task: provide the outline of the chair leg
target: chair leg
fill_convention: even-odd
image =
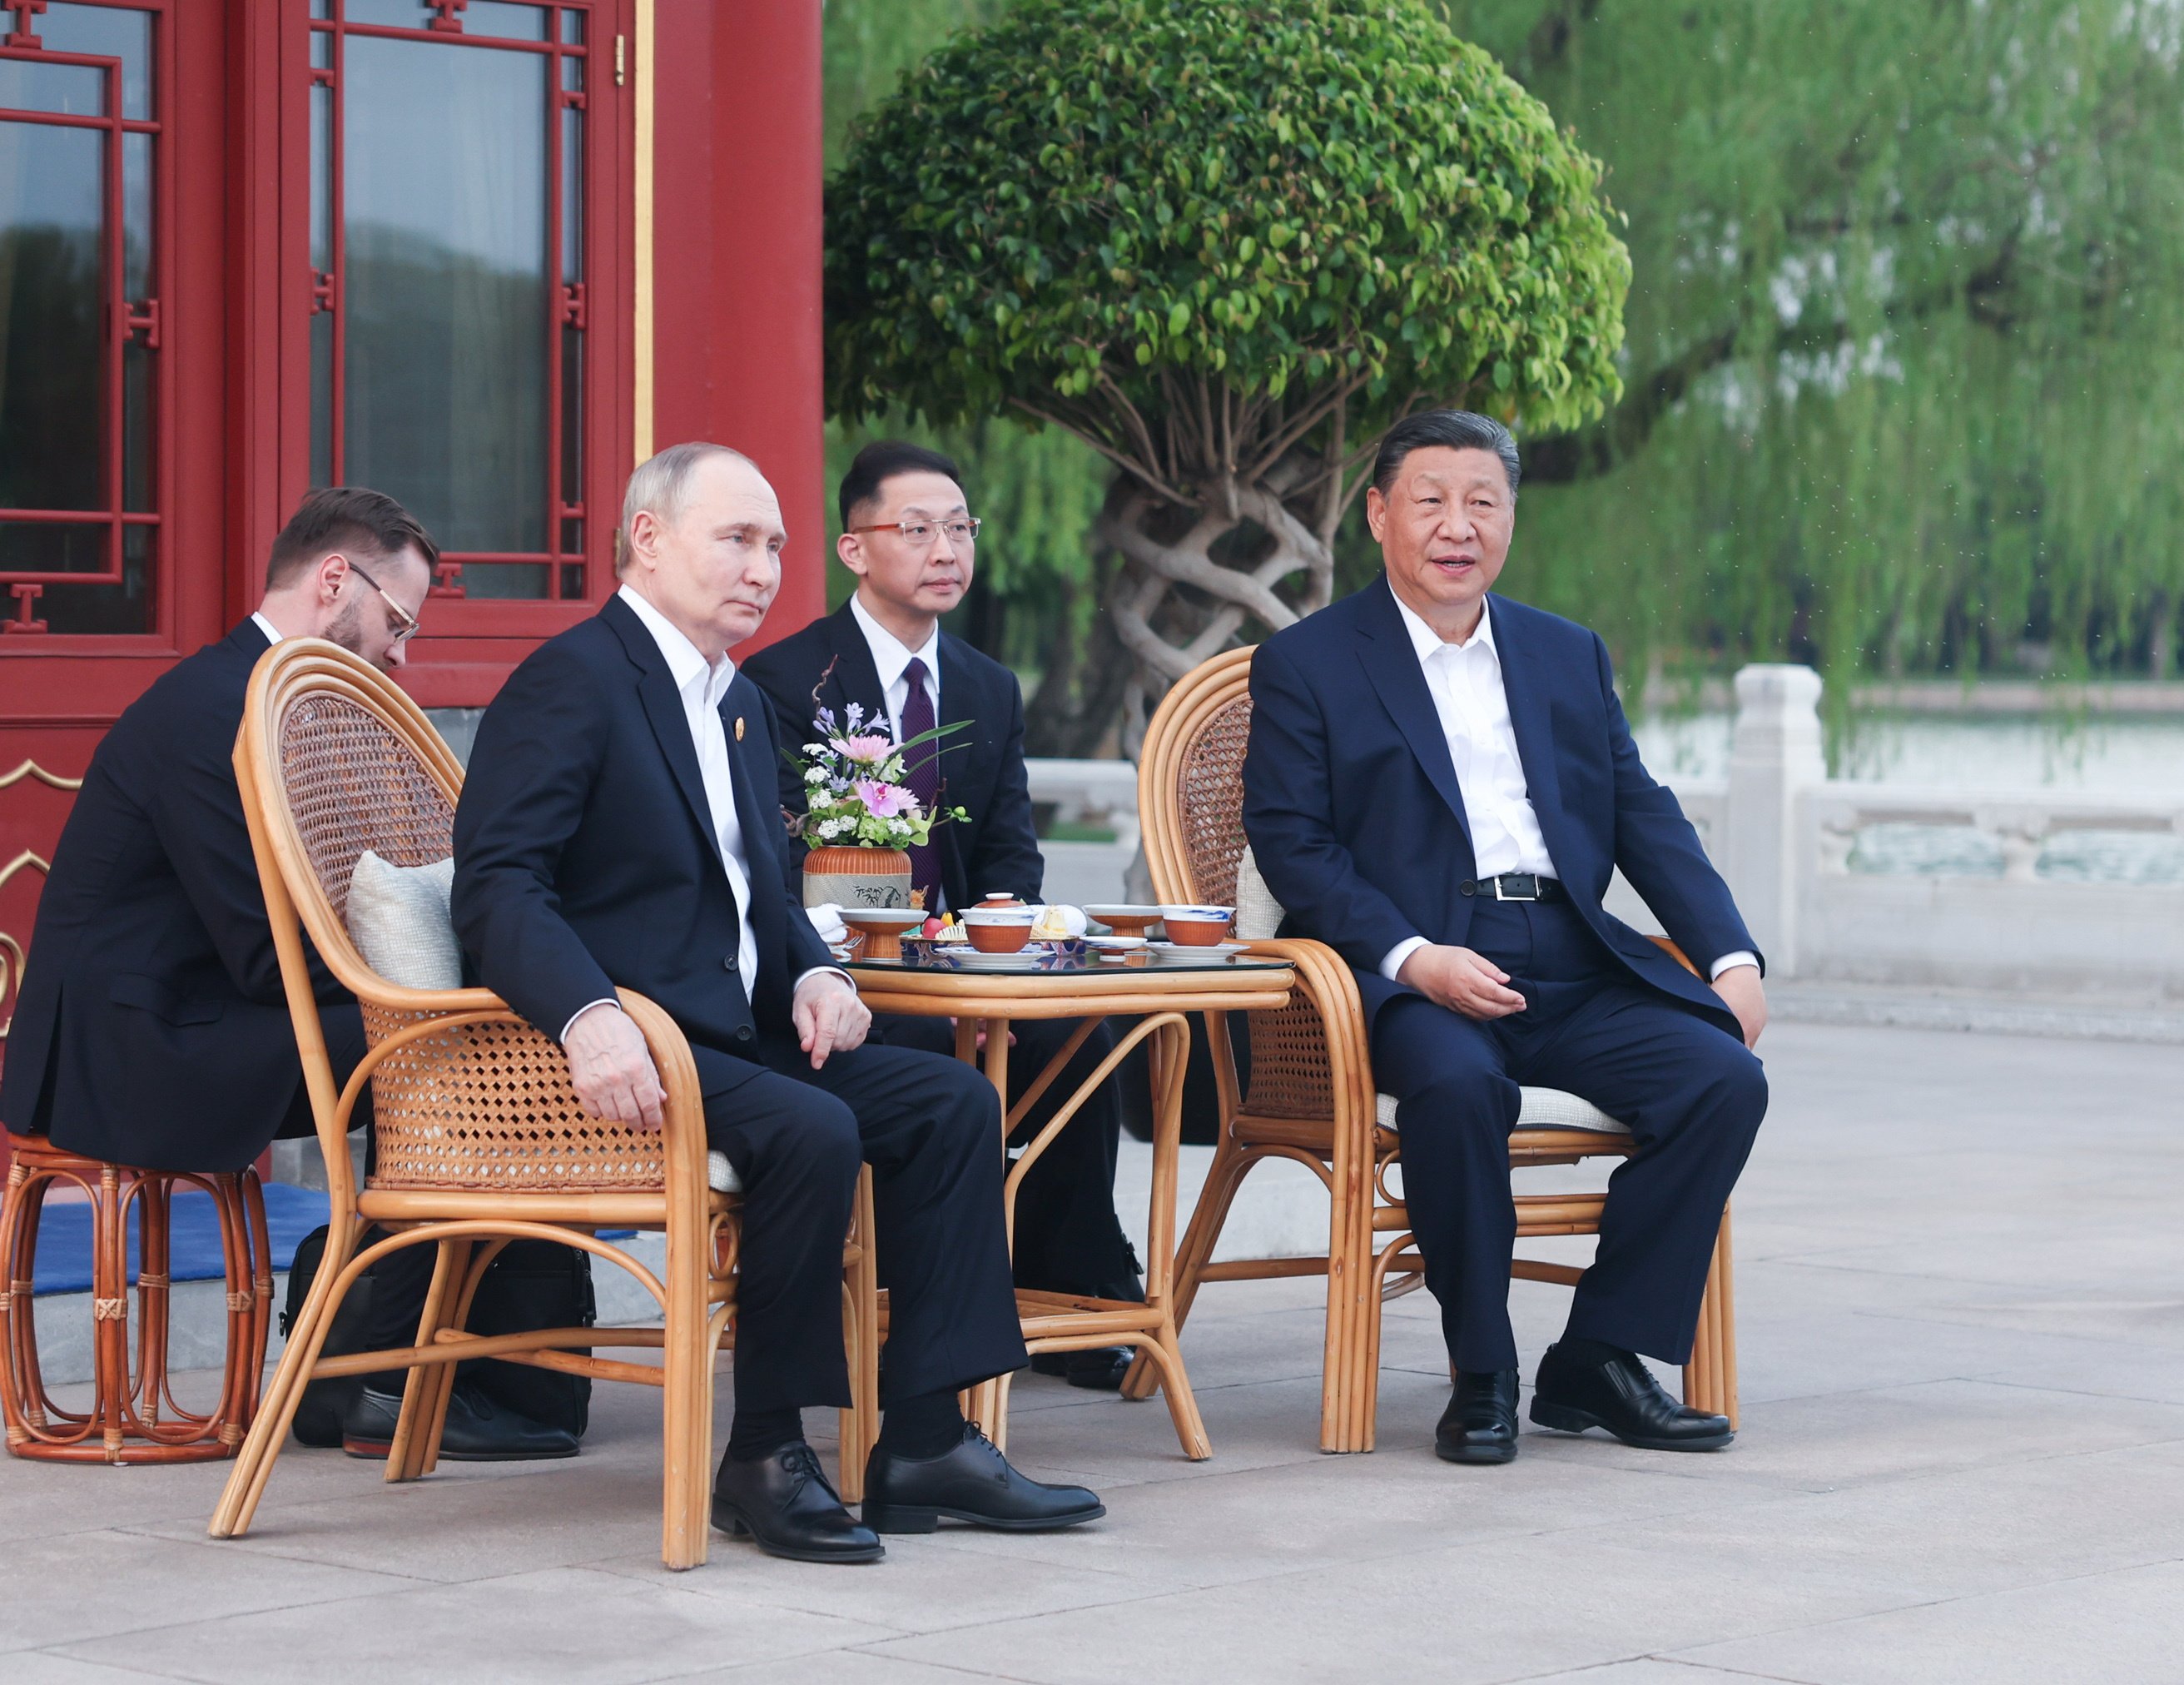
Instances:
[[[839,1417],[838,1491],[846,1504],[862,1501],[865,1466],[877,1438],[878,1419],[878,1284],[872,1175],[869,1165],[861,1171],[855,1208],[855,1230],[861,1257],[850,1267],[845,1280],[845,1326],[852,1336],[850,1377],[854,1404]]]
[[[1171,1288],[1173,1320],[1178,1331],[1187,1319],[1199,1286],[1201,1273],[1210,1258],[1244,1175],[1258,1162],[1245,1147],[1224,1133],[1219,1142],[1177,1254]],[[1161,1375],[1140,1347],[1121,1388],[1123,1398],[1139,1401],[1150,1397]]]
[[[1173,1320],[1165,1322],[1156,1334],[1131,1336],[1138,1347],[1139,1359],[1155,1369],[1184,1453],[1192,1461],[1206,1460],[1212,1453],[1192,1390],[1178,1352],[1176,1332]]]
[[[1684,1367],[1684,1400],[1693,1408],[1728,1417],[1733,1429],[1739,1420],[1733,1295],[1733,1262],[1730,1210],[1725,1207],[1713,1252],[1694,1342],[1691,1361]]]
[[[1369,1181],[1361,1189],[1332,1190],[1320,1445],[1323,1453],[1338,1454],[1373,1450],[1380,1325],[1379,1272],[1375,1269],[1372,1245],[1373,1198]]]
[[[345,1236],[338,1224],[331,1230],[320,1268],[281,1356],[272,1382],[250,1426],[208,1527],[209,1535],[216,1538],[237,1537],[246,1532],[290,1427],[312,1367],[316,1364],[339,1303],[332,1292],[332,1284],[355,1253],[365,1225],[351,1219]]]
[[[671,1217],[667,1237],[665,1312],[663,1442],[663,1563],[671,1571],[702,1566],[708,1554],[711,1366],[717,1331],[707,1297],[707,1245],[703,1219],[694,1219],[685,1234]]]
[[[417,1480],[432,1472],[436,1463],[456,1367],[453,1363],[413,1365],[406,1378],[403,1403],[383,1476],[389,1484]],[[419,1324],[415,1343],[421,1347],[434,1345],[441,1328],[460,1326],[458,1318],[467,1304],[464,1290],[472,1244],[465,1239],[438,1241],[435,1266]]]

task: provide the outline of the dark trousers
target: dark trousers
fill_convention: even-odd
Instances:
[[[1494,1021],[1472,1021],[1418,996],[1401,996],[1381,1009],[1371,1043],[1378,1088],[1397,1097],[1404,1197],[1455,1366],[1475,1373],[1516,1368],[1517,1354],[1507,1314],[1509,1264],[1516,1230],[1506,1142],[1518,1119],[1522,1085],[1573,1091],[1630,1126],[1637,1151],[1612,1174],[1594,1261],[1576,1287],[1567,1331],[1680,1364],[1688,1361],[1719,1219],[1767,1108],[1767,1085],[1761,1063],[1735,1038],[1684,1005],[1635,983],[1568,903],[1480,901],[1466,944],[1508,973],[1528,1009]]]
[[[992,1088],[977,1072],[951,1058],[871,1042],[831,1056],[817,1072],[793,1042],[762,1046],[761,1064],[694,1046],[710,1145],[726,1154],[744,1186],[733,1381],[738,1409],[849,1404],[849,1380],[843,1345],[841,1255],[861,1162],[874,1168],[878,1275],[890,1296],[883,1400],[957,1390],[1026,1363],[1009,1269],[1003,1218],[998,1106]]]
[[[1024,1176],[1017,1200],[1013,1271],[1017,1286],[1042,1291],[1141,1301],[1140,1266],[1115,1214],[1113,1197],[1122,1113],[1118,1077],[1112,1075],[1067,1124]],[[1080,1019],[1028,1019],[1014,1023],[1010,1062],[1011,1105],[1014,1105],[1077,1029]],[[1096,1027],[1011,1135],[1011,1144],[1028,1142],[1114,1048],[1114,1030],[1104,1022]],[[946,1018],[884,1015],[875,1018],[872,1034],[894,1045],[953,1056],[954,1030]]]

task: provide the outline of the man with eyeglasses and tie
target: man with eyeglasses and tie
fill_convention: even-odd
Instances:
[[[313,1119],[231,760],[250,676],[259,658],[282,637],[325,638],[388,672],[401,667],[431,583],[437,550],[421,526],[395,499],[366,488],[332,488],[309,494],[272,546],[262,605],[225,637],[176,665],[123,713],[99,745],[58,843],[42,897],[0,1082],[0,1115],[14,1132],[44,1134],[58,1147],[107,1162],[170,1171],[228,1172],[248,1166],[274,1139],[311,1135]],[[465,1383],[452,1398],[444,1456],[476,1461],[576,1455],[575,1437],[506,1411]],[[402,1347],[413,1338],[430,1274],[430,1249],[412,1247],[376,1272],[364,1349]],[[354,1455],[384,1458],[399,1406],[402,1375],[367,1377],[345,1413],[341,1442]],[[330,1057],[344,1077],[366,1049],[359,1007],[313,957],[313,974]],[[369,1127],[369,1090],[357,1115]]]
[[[851,703],[889,721],[900,743],[939,727],[954,728],[906,757],[906,780],[922,804],[963,807],[969,818],[935,828],[930,845],[911,850],[912,879],[929,910],[962,909],[998,891],[1038,903],[1045,879],[1025,776],[1022,690],[1012,672],[939,628],[940,617],[961,602],[973,579],[981,522],[970,514],[957,464],[944,455],[905,441],[870,444],[856,456],[839,486],[838,557],[858,581],[847,604],[744,663],[775,710],[777,740],[790,746],[811,741],[814,714],[823,706],[842,718]],[[1143,1298],[1139,1264],[1114,1213],[1112,1194],[1120,1123],[1118,1086],[1112,1079],[1051,1142],[1018,1189],[1013,1267],[1020,1287],[1127,1300]],[[1034,1020],[1016,1024],[1011,1087],[1019,1092],[1034,1080],[1078,1027],[1074,1020]],[[1034,1357],[1034,1368],[1088,1388],[1118,1388],[1130,1363],[1128,1347]],[[1113,1046],[1112,1032],[1100,1025],[1014,1133],[1028,1141]],[[946,1020],[880,1016],[873,1021],[872,1039],[949,1054],[955,1044]],[[780,798],[791,815],[804,812],[804,786],[794,768],[783,767]]]

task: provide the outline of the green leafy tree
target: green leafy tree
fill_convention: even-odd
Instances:
[[[2184,583],[2184,20],[2175,6],[2117,0],[1450,0],[1455,27],[1495,50],[1608,165],[1635,261],[1624,398],[1597,422],[1529,446],[1515,589],[1600,624],[1621,653],[1717,669],[1784,656],[1818,662],[1832,678],[2020,669],[2169,673]]]
[[[1132,717],[1167,683],[1251,628],[1277,628],[1330,600],[1338,525],[1365,482],[1374,436],[1403,412],[1440,402],[1492,410],[1530,429],[1574,427],[1600,414],[1621,389],[1615,368],[1630,265],[1600,189],[1600,169],[1485,52],[1458,39],[1429,0],[1021,0],[989,25],[942,44],[853,126],[827,199],[828,406],[850,423],[899,408],[946,427],[1003,415],[1073,435],[1112,467],[1097,536],[1121,558],[1106,606],[1136,667]]]

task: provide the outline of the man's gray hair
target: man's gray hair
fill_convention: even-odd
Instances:
[[[691,441],[666,447],[635,468],[627,483],[616,544],[615,570],[617,577],[625,571],[629,547],[629,533],[636,514],[649,511],[664,524],[672,524],[681,515],[687,501],[690,478],[700,463],[712,455],[726,455],[755,468],[745,455],[731,448],[705,441]]]

